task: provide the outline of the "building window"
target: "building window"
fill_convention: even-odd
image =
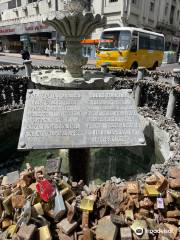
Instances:
[[[172,5],[171,7],[170,18],[170,24],[173,24],[174,20],[175,6]]]
[[[150,2],[150,11],[153,12],[154,10],[155,4],[154,0],[153,2]]]
[[[21,0],[12,0],[8,2],[8,9],[12,9],[18,7],[22,6],[21,5]]]
[[[37,0],[28,0],[28,4],[29,3],[37,2]]]
[[[118,0],[109,0],[110,3],[114,2],[118,2]]]
[[[179,19],[180,11],[178,9],[177,14],[177,22]]]
[[[165,9],[165,16],[167,16],[168,12],[169,4],[167,2]]]
[[[137,4],[137,0],[132,0],[132,4],[136,5]]]

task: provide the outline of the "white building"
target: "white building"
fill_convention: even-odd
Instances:
[[[140,27],[145,29],[164,33],[166,38],[166,48],[167,50],[171,49],[177,51],[178,51],[180,38],[180,0],[92,0],[93,10],[94,13],[98,13],[107,16],[107,27],[120,26],[131,26]],[[93,35],[93,38],[99,38],[102,29],[98,29]]]
[[[45,48],[49,46],[54,53],[60,48],[64,47],[64,40],[63,36],[58,36],[55,30],[51,27],[41,23],[42,15],[45,15],[55,11],[61,11],[63,8],[65,3],[71,0],[0,0],[0,48],[4,51],[19,52],[23,46],[28,46],[32,53],[33,52],[44,53]],[[99,13],[107,17],[107,27],[120,26],[132,26],[141,27],[146,29],[165,33],[166,39],[166,49],[172,49],[178,52],[180,33],[180,0],[84,0],[88,3],[91,4],[93,13]],[[99,29],[93,34],[92,38],[95,39],[99,38],[103,29]]]
[[[4,51],[19,52],[23,47],[27,46],[31,52],[44,53],[45,48],[49,46],[52,51],[56,52],[57,43],[61,42],[61,38],[57,37],[56,31],[52,27],[45,24],[41,23],[42,16],[54,11],[62,10],[63,4],[63,0],[4,0],[0,0],[0,48]]]

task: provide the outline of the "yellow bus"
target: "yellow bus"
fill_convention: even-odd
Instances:
[[[160,66],[162,62],[164,52],[164,48],[165,42],[164,35],[158,33],[145,30],[139,28],[129,27],[118,27],[114,28],[109,28],[104,30],[101,36],[100,42],[97,49],[96,54],[96,66],[99,67],[103,64],[108,64],[110,69],[137,69],[139,65],[151,69],[156,69],[156,67]]]

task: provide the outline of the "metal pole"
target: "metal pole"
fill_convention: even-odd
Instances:
[[[31,63],[33,62],[30,60],[24,60],[23,63],[24,66],[25,64],[25,68],[26,76],[30,78],[28,84],[28,89],[33,89],[34,87],[34,85],[32,81],[31,80],[32,67]]]
[[[81,149],[69,149],[69,164],[70,174],[72,177],[74,182],[75,181],[84,180],[85,183],[89,182],[88,181],[88,171],[90,159],[90,149],[88,148],[83,148]]]
[[[104,72],[102,73],[107,74],[109,71],[108,66],[110,65],[106,63],[105,63],[101,65],[101,72]]]
[[[166,117],[168,118],[172,118],[173,116],[176,104],[176,96],[173,89],[172,89],[169,95],[169,99],[166,113]],[[176,74],[173,79],[172,84],[172,86],[176,86],[180,84],[180,69],[175,69],[174,68],[173,73]]]
[[[140,104],[141,87],[138,83],[137,84],[135,91],[135,100],[136,106],[139,106]],[[139,67],[138,69],[137,82],[141,80],[145,79],[144,78],[145,72],[145,67]]]

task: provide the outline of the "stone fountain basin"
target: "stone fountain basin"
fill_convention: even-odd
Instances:
[[[46,88],[71,89],[73,88],[77,89],[99,89],[110,88],[115,81],[115,79],[113,75],[109,74],[105,74],[99,71],[93,72],[95,71],[84,71],[83,76],[84,77],[78,78],[73,78],[66,73],[61,70],[58,70],[55,69],[51,70],[41,70],[35,71],[31,74],[31,78],[34,83],[41,86],[42,87]]]

